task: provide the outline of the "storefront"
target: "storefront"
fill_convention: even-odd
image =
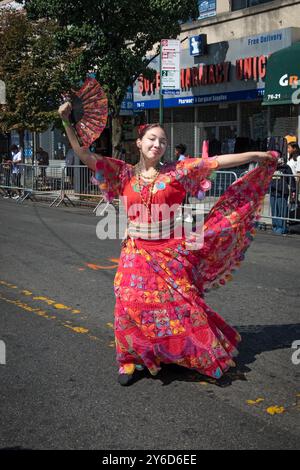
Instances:
[[[290,121],[290,126],[286,126],[283,120],[281,124],[287,132],[285,133],[295,135],[300,141],[300,51],[300,42],[296,42],[290,46],[275,53],[271,56],[268,62],[264,98],[263,105],[269,107],[271,116],[284,114],[284,110],[291,109],[293,114],[291,118],[286,116]]]
[[[264,93],[267,63],[271,54],[290,46],[300,40],[300,28],[288,28],[250,37],[208,45],[205,55],[191,55],[190,47],[181,50],[181,89],[178,95],[164,95],[164,122],[170,141],[168,158],[172,159],[174,146],[180,142],[186,143],[188,154],[199,155],[203,139],[208,138],[214,141],[215,149],[224,153],[233,151],[239,141],[239,150],[247,149],[247,146],[257,147],[268,135],[281,135],[298,132],[298,108],[291,103],[276,107],[262,106]],[[141,77],[136,83],[134,89],[134,107],[136,112],[144,111],[148,122],[157,122],[159,109],[159,57],[151,61],[151,67],[156,70],[155,79],[151,82]]]

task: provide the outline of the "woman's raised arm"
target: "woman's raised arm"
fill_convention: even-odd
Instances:
[[[95,171],[96,164],[97,160],[101,160],[103,157],[92,153],[86,148],[80,146],[78,140],[69,120],[72,108],[70,103],[66,102],[59,107],[58,112],[62,119],[67,136],[72,147],[75,153],[79,157],[82,162],[88,166],[91,170]]]

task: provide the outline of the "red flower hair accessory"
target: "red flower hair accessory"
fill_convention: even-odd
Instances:
[[[149,126],[149,124],[142,124],[144,125],[139,125],[137,129],[138,133],[138,136],[141,138],[145,134],[146,130]]]

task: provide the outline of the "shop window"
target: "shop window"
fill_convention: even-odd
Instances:
[[[183,122],[194,122],[194,108],[192,107],[188,107],[190,108],[175,108],[173,111],[173,122],[178,122],[176,123]]]
[[[212,123],[213,122],[217,122],[236,121],[237,117],[237,104],[221,104],[223,105],[205,106],[198,106],[198,116],[197,121],[203,123],[208,122]]]
[[[232,6],[232,11],[234,11],[250,7],[255,6],[266,3],[268,3],[275,0],[232,0],[231,4]]]
[[[275,105],[270,107],[270,118],[271,132],[273,136],[284,136],[288,134],[293,135],[297,135],[298,125],[298,114],[297,107],[293,105]]]
[[[267,137],[268,133],[268,125],[267,108],[262,106],[261,101],[255,101],[253,102],[247,102],[241,103],[241,118],[240,127],[241,133],[240,137],[247,137],[256,142],[259,147],[259,142],[263,141]]]
[[[159,122],[159,109],[150,109],[149,112],[149,122],[151,123],[155,123]],[[171,121],[171,109],[169,108],[164,108],[163,113],[163,119],[164,123],[170,123]]]

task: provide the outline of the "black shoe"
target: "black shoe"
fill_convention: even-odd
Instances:
[[[118,381],[121,386],[127,386],[131,384],[133,378],[133,374],[127,374],[123,373],[118,375]]]
[[[216,381],[216,385],[223,388],[227,387],[231,385],[232,385],[232,379],[229,377],[225,375],[218,379]]]

